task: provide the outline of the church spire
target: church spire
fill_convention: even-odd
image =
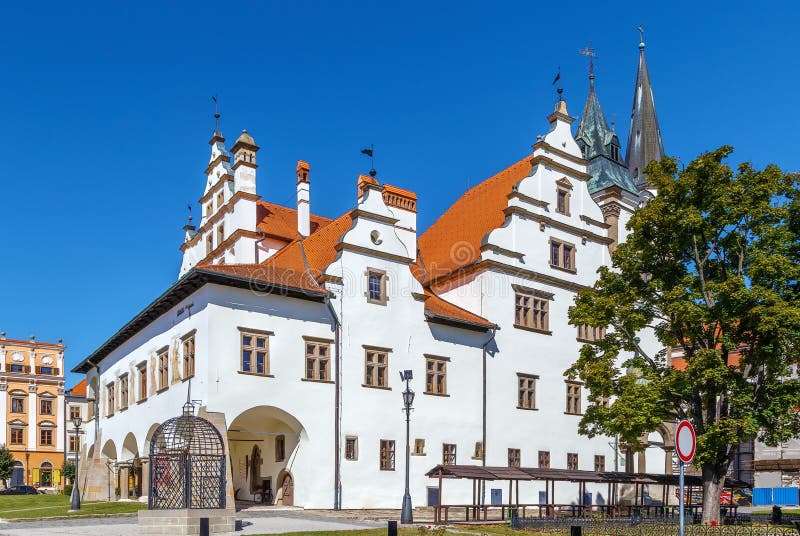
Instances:
[[[631,177],[638,188],[642,190],[647,188],[646,178],[643,173],[644,168],[653,160],[661,160],[664,155],[663,143],[656,113],[652,88],[646,63],[643,30],[640,25],[639,61],[633,101],[629,135],[626,152],[626,163]]]

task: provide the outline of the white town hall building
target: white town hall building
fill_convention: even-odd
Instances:
[[[191,396],[210,420],[221,429],[229,451],[229,494],[241,500],[261,499],[311,508],[399,508],[404,482],[405,431],[399,371],[413,370],[415,397],[411,425],[411,491],[415,507],[435,500],[435,482],[424,474],[438,463],[613,470],[617,462],[613,438],[579,436],[577,429],[582,412],[591,404],[579,383],[567,381],[564,374],[584,345],[603,333],[568,325],[567,312],[578,289],[593,285],[598,267],[610,265],[610,252],[626,235],[625,224],[649,191],[638,169],[663,153],[642,43],[629,141],[624,160],[618,138],[603,116],[593,84],[576,134],[564,100],[557,101],[546,134],[535,140],[532,153],[464,193],[425,233],[417,234],[415,193],[360,175],[349,210],[332,220],[311,213],[311,168],[301,160],[296,167],[297,207],[287,208],[259,198],[256,186],[258,145],[245,131],[228,150],[219,130],[213,134],[198,228],[187,226],[178,281],[74,369],[86,374],[94,418],[88,425],[79,485],[87,498],[104,498],[116,487],[122,497],[146,495],[149,443],[156,426],[179,413],[191,381]],[[648,451],[627,459],[628,468],[661,472],[672,467],[669,453]],[[469,482],[451,482],[446,491],[448,502],[469,502],[472,492]],[[530,481],[519,488],[522,501],[537,502],[545,484]],[[555,489],[565,503],[578,500],[574,487],[564,482]],[[605,485],[587,486],[594,502],[605,503]]]

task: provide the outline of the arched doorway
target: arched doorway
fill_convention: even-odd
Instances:
[[[237,416],[228,426],[228,439],[231,463],[233,490],[237,500],[289,505],[295,503],[297,482],[291,472],[293,463],[299,447],[307,438],[303,425],[292,415],[278,408],[271,406],[259,406],[248,409]],[[281,489],[281,502],[278,502],[278,493]]]
[[[287,471],[282,471],[278,477],[278,485],[275,504],[279,504],[285,506],[294,506],[294,480],[292,474]]]
[[[48,461],[45,461],[40,464],[38,471],[38,478],[34,477],[34,481],[38,481],[39,487],[48,488],[52,488],[54,481],[53,467],[52,463]]]
[[[122,498],[138,498],[141,494],[142,471],[139,456],[138,444],[133,433],[129,432],[126,436],[123,442],[120,459],[120,489]]]

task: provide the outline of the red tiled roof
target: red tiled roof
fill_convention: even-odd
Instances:
[[[342,215],[306,238],[302,242],[305,252],[307,261],[312,273],[317,277],[334,261],[338,253],[335,247],[345,233],[351,229],[352,225],[352,212],[350,211]]]
[[[69,394],[72,396],[76,396],[85,397],[87,390],[87,383],[85,377],[69,390]]]
[[[484,236],[492,230],[501,227],[505,219],[503,211],[507,206],[508,201],[507,196],[511,193],[513,185],[529,175],[532,169],[532,155],[529,155],[470,189],[462,196],[420,236],[418,242],[426,268],[426,282],[445,275],[474,262],[480,258],[480,247]]]
[[[272,203],[259,200],[257,206],[257,229],[269,236],[290,242],[301,238],[297,230],[297,210]],[[332,220],[321,216],[311,214],[310,219],[311,223],[310,227],[311,235],[328,224]]]
[[[429,289],[425,289],[425,294],[427,298],[425,301],[425,308],[426,314],[431,314],[435,316],[476,325],[489,329],[496,326],[484,318],[470,312],[447,301],[435,294]]]

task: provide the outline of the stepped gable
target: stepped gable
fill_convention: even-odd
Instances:
[[[480,249],[484,237],[491,231],[502,226],[505,220],[504,210],[508,205],[508,197],[515,183],[531,175],[533,155],[529,155],[470,189],[466,192],[420,236],[418,242],[426,268],[424,284],[478,261],[481,255]]]

